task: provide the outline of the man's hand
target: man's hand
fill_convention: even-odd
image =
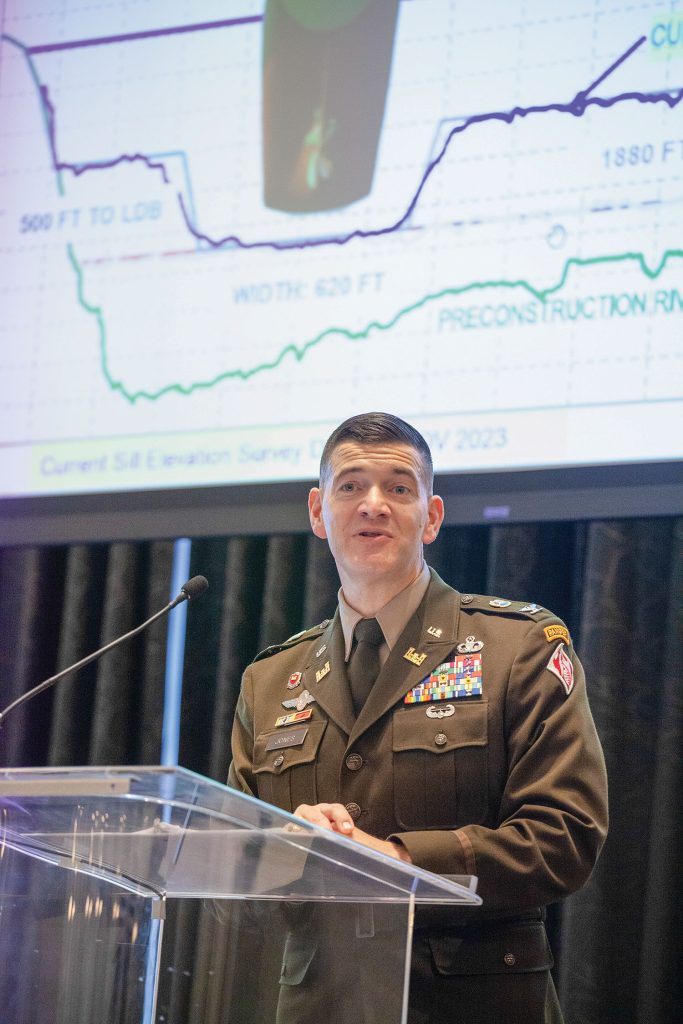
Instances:
[[[321,827],[346,835],[350,835],[354,828],[354,823],[349,813],[344,805],[337,803],[322,803],[315,805],[301,804],[294,810],[294,815]]]
[[[354,826],[353,820],[344,805],[337,803],[323,803],[315,805],[302,804],[295,809],[294,815],[321,827],[346,836],[367,847],[404,862],[411,863],[411,858],[408,852],[402,845],[389,841],[382,841]]]
[[[391,841],[383,841],[372,836],[358,828],[354,828],[349,837],[365,846],[375,850],[393,858],[409,863],[413,862],[407,850],[399,843],[395,843]]]

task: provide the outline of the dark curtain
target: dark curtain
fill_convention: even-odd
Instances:
[[[611,830],[603,855],[587,887],[550,912],[550,928],[557,957],[557,980],[568,1024],[666,1024],[678,1019],[682,998],[680,974],[681,766],[683,595],[683,520],[649,519],[605,522],[445,528],[426,556],[444,579],[461,590],[535,601],[553,609],[566,620],[585,666],[594,715],[603,742],[610,780]],[[258,650],[332,614],[336,603],[337,572],[324,542],[299,535],[195,540],[191,570],[208,576],[211,589],[189,611],[185,664],[180,764],[223,782],[227,774],[231,725],[242,669]],[[141,621],[168,600],[172,551],[169,543],[121,544],[0,550],[0,703],[3,707],[33,684]],[[0,764],[7,766],[159,763],[166,629],[163,621],[138,638],[19,710],[0,729]],[[195,944],[206,947],[209,920],[204,912],[189,919],[177,953],[181,960]]]

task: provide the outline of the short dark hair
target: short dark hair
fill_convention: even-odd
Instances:
[[[419,454],[427,486],[430,493],[433,487],[433,466],[431,452],[425,439],[416,429],[403,420],[391,414],[380,412],[370,412],[354,416],[341,423],[328,438],[322,452],[320,464],[320,481],[321,485],[330,473],[332,452],[342,443],[352,441],[362,445],[385,444],[404,444],[412,448]]]

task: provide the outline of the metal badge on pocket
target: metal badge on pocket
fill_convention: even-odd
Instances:
[[[450,704],[445,705],[437,704],[429,706],[426,710],[427,717],[434,719],[440,719],[450,717],[455,713],[454,705]]]

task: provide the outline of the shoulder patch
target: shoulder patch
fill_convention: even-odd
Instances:
[[[543,631],[548,642],[551,643],[558,639],[569,645],[571,642],[569,631],[566,626],[560,623],[556,623],[543,627]]]
[[[564,643],[560,643],[552,654],[546,667],[546,669],[558,678],[564,688],[566,696],[569,696],[573,688],[574,682],[574,671],[572,662],[568,654]]]
[[[331,620],[326,619],[316,626],[301,631],[291,636],[281,644],[270,645],[253,658],[253,662],[259,661],[274,655],[282,651],[293,647],[306,640],[313,640],[320,636]]]

